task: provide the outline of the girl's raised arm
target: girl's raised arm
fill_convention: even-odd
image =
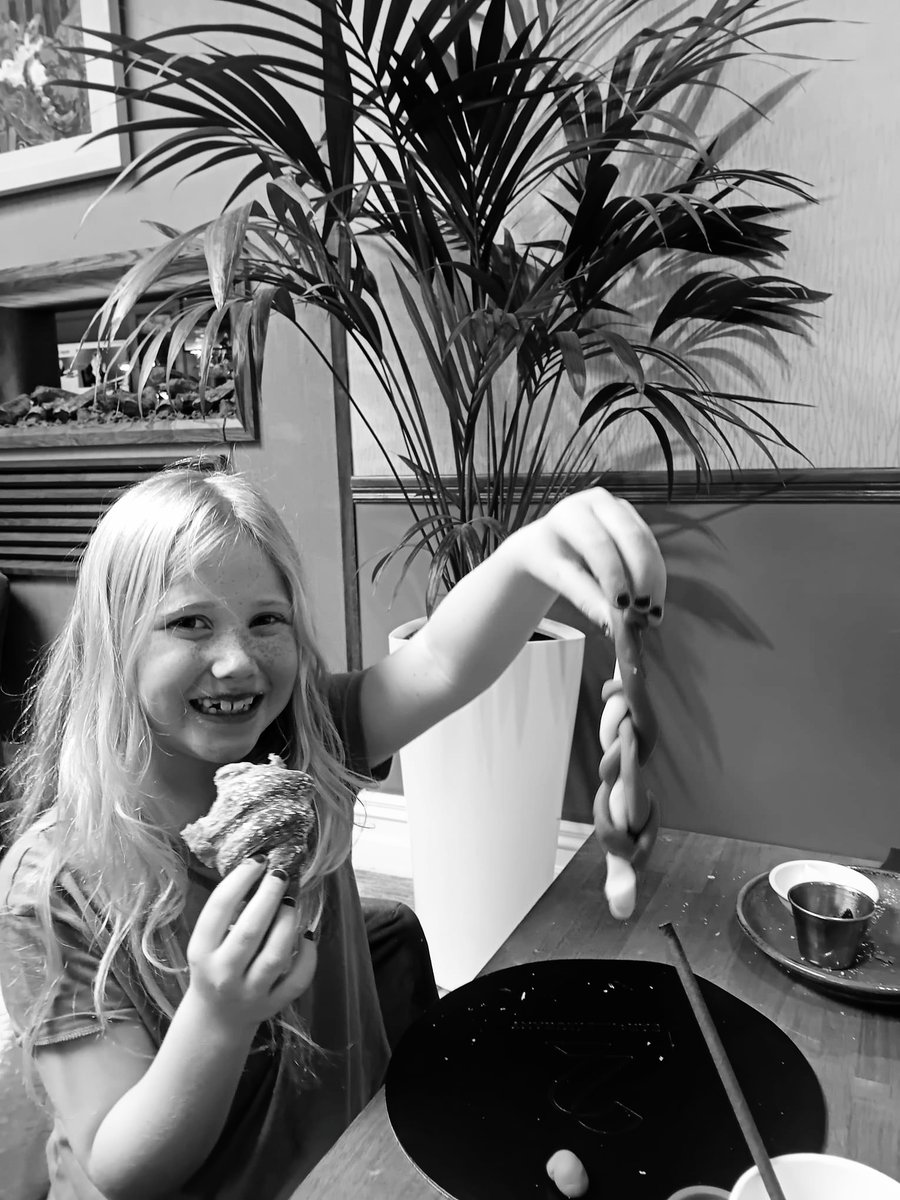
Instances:
[[[361,693],[362,718],[370,764],[377,764],[438,721],[472,699],[496,680],[517,654],[557,597],[565,597],[593,622],[608,626],[612,609],[624,610],[627,618],[657,625],[662,618],[666,587],[666,569],[653,533],[630,504],[598,488],[564,498],[543,517],[512,534],[487,560],[458,583],[436,609],[430,620],[408,643],[367,670]]]

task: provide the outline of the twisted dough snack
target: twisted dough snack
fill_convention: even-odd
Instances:
[[[313,779],[305,773],[288,769],[278,755],[270,755],[268,764],[235,763],[223,765],[215,773],[216,799],[206,815],[181,830],[182,839],[204,864],[217,870],[224,876],[245,858],[258,853],[267,853],[269,869],[281,868],[296,882],[307,855],[309,838],[316,826]]]
[[[611,620],[616,656],[615,677],[605,683],[601,693],[604,704],[599,732],[603,754],[599,768],[601,783],[594,801],[595,824],[599,830],[608,823],[637,839],[655,817],[652,802],[641,782],[639,769],[649,758],[658,737],[658,725],[650,703],[641,662],[641,626],[626,623],[622,614],[615,613]],[[605,892],[612,916],[621,921],[630,917],[635,907],[636,881],[634,867],[625,859],[608,852]]]

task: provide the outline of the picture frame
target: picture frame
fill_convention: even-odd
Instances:
[[[101,33],[120,33],[118,0],[30,0],[31,18],[26,22],[14,21],[9,13],[23,10],[22,2],[17,9],[0,0],[0,200],[5,195],[119,171],[127,159],[128,141],[125,135],[111,135],[90,143],[94,135],[117,126],[124,119],[123,104],[108,92],[79,88],[44,90],[44,79],[79,76],[97,84],[113,86],[118,82],[115,65],[104,59],[93,59],[66,49],[77,40],[77,44],[102,50],[106,43],[81,29]]]

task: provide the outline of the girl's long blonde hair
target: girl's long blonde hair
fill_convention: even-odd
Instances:
[[[318,832],[314,851],[300,876],[301,904],[309,912],[319,910],[326,876],[344,861],[350,851],[354,798],[361,780],[349,770],[323,692],[324,663],[314,644],[302,582],[300,557],[281,518],[253,485],[240,474],[168,468],[125,491],[100,520],[84,555],[68,620],[46,655],[17,732],[21,745],[8,772],[14,804],[11,832],[17,838],[52,808],[54,851],[41,869],[38,910],[48,950],[47,987],[23,1040],[29,1063],[39,1024],[49,1008],[62,962],[51,927],[51,898],[61,871],[74,867],[86,885],[90,907],[104,931],[105,948],[93,989],[94,1007],[104,1028],[103,995],[111,968],[124,961],[161,1015],[170,1019],[188,984],[187,965],[171,931],[184,906],[187,888],[187,849],[135,802],[151,755],[151,731],[139,701],[135,673],[157,609],[173,580],[189,575],[245,538],[264,551],[281,577],[291,602],[299,669],[292,701],[256,749],[281,753],[289,767],[306,771],[317,781]],[[285,1048],[299,1070],[308,1067],[312,1043],[295,1011],[281,1020]]]

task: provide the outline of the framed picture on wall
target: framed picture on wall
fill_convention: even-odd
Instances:
[[[93,135],[116,126],[123,118],[120,104],[111,93],[78,87],[54,86],[52,79],[84,79],[100,85],[116,85],[115,67],[110,62],[81,53],[79,48],[104,48],[104,43],[90,34],[119,32],[117,0],[0,0],[0,195],[113,172],[124,164],[128,139],[114,134],[87,145]]]

